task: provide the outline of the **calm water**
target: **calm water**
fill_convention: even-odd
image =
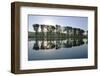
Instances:
[[[35,40],[29,39],[28,44],[28,59],[29,61],[34,60],[44,60],[59,59],[75,59],[84,58],[88,58],[88,48],[87,39],[73,39],[69,38],[71,39],[61,40],[51,40],[53,41],[47,40],[49,41],[45,40]]]

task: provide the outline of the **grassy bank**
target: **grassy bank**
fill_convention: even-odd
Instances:
[[[36,32],[28,32],[28,38],[38,39],[42,39],[46,38],[47,39],[52,39],[50,40],[54,39],[52,40],[56,39],[60,39],[73,38],[87,38],[87,36],[75,35],[70,35],[63,33],[49,32],[44,33],[40,32],[34,33]]]

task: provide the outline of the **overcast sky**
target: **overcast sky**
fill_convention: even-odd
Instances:
[[[33,31],[33,29],[32,25],[35,24],[45,24],[56,25],[57,24],[61,26],[61,27],[66,26],[70,26],[74,28],[80,28],[86,31],[88,28],[88,17],[79,17],[75,16],[77,17],[73,16],[49,16],[35,15],[29,15],[28,18],[28,23],[29,31]]]

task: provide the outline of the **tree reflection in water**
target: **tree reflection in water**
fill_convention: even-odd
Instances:
[[[61,39],[57,40],[59,39],[55,40],[46,40],[42,39],[42,40],[35,39],[35,43],[33,45],[33,50],[38,50],[36,51],[43,49],[55,49],[66,48],[70,48],[78,46],[85,44],[89,43],[88,42],[87,39],[83,39],[79,38],[78,39],[72,38],[68,38],[65,40],[59,40]]]
[[[38,50],[39,50],[39,46],[38,41],[37,39],[34,44],[33,49]]]

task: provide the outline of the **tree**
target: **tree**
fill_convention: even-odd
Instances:
[[[71,36],[72,31],[72,27],[67,27],[69,26],[65,27],[64,26],[64,31],[66,31],[66,35],[67,37]]]
[[[85,31],[81,29],[80,32],[81,37],[83,37],[83,34]]]
[[[60,25],[56,25],[56,38],[60,38]]]
[[[76,30],[78,29],[74,28],[73,29],[73,37],[76,37]]]
[[[35,34],[37,38],[37,36],[39,26],[39,24],[34,24],[33,27],[36,33]]]
[[[77,28],[76,33],[76,34],[79,38],[80,34],[80,28]]]
[[[47,25],[47,29],[48,31],[46,32],[50,32],[51,30],[50,25]]]
[[[55,28],[54,26],[51,26],[52,32],[54,32]]]
[[[44,37],[44,29],[45,25],[41,25],[41,27],[42,37]]]
[[[40,24],[34,24],[33,27],[36,33],[38,31],[39,25]]]

